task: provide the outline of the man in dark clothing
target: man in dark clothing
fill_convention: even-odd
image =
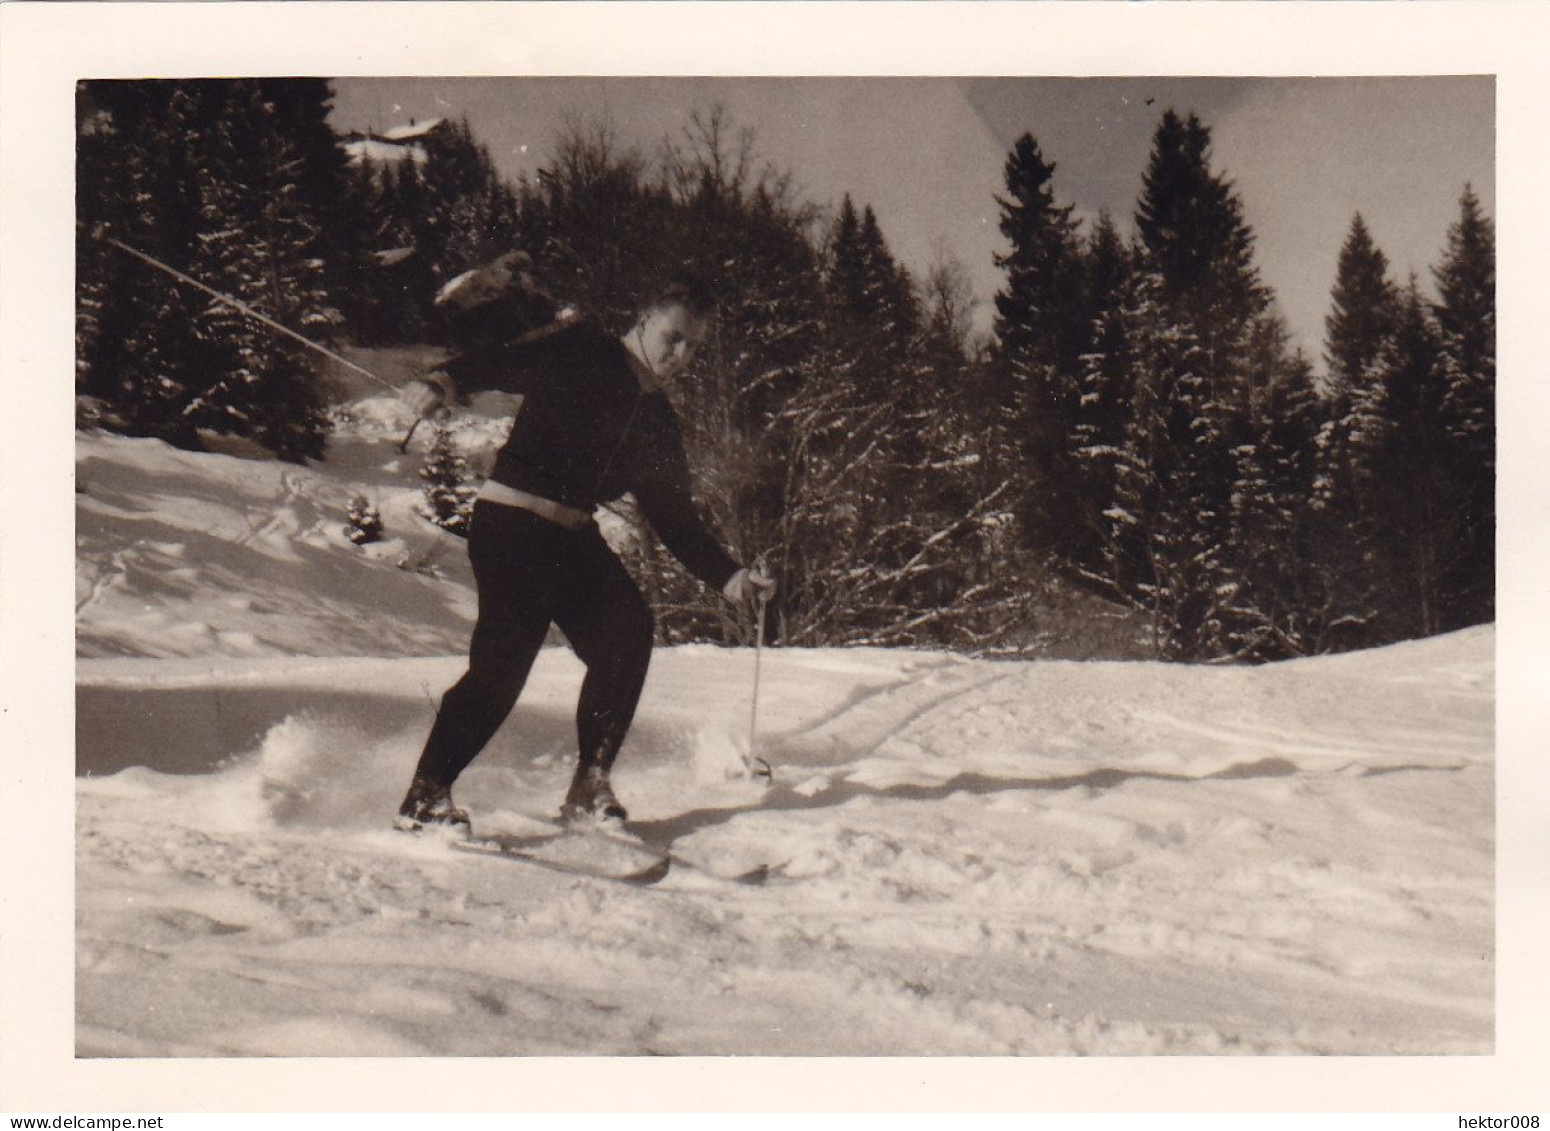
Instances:
[[[694,506],[678,420],[662,389],[686,366],[706,331],[712,307],[710,295],[695,285],[675,284],[651,305],[622,340],[582,322],[532,340],[478,347],[451,360],[438,375],[406,385],[402,398],[423,416],[465,391],[497,390],[524,396],[513,429],[473,510],[468,547],[479,595],[467,673],[446,693],[395,824],[410,831],[431,824],[468,826],[469,818],[451,799],[451,785],[497,731],[516,702],[551,623],[557,624],[587,668],[576,715],[580,760],[561,813],[565,820],[623,821],[627,814],[610,789],[610,770],[630,725],[648,667],[654,634],[651,614],[625,569],[606,545],[592,516],[597,505],[630,492],[666,547],[698,578],[738,602],[774,588],[762,571],[739,567],[709,532]]]

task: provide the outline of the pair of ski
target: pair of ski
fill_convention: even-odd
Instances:
[[[714,870],[683,859],[666,846],[654,845],[631,833],[623,826],[572,824],[546,818],[527,817],[546,828],[534,834],[469,835],[467,839],[449,842],[459,852],[539,866],[555,872],[608,880],[644,888],[658,883],[675,870],[716,885],[729,884],[751,886],[762,885],[770,876],[767,865],[730,873]]]

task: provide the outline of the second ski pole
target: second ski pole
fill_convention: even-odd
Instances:
[[[748,752],[745,761],[745,768],[751,777],[762,777],[772,780],[772,770],[768,762],[757,755],[757,729],[762,653],[764,647],[766,614],[769,597],[768,591],[761,591],[757,598],[755,616],[755,649],[752,697],[751,703]]]

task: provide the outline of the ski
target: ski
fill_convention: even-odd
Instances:
[[[455,851],[534,864],[558,872],[614,881],[639,886],[653,885],[667,876],[674,862],[671,855],[654,851],[643,845],[629,844],[577,830],[565,830],[536,836],[497,834],[449,842]]]
[[[466,853],[536,864],[554,871],[610,880],[643,887],[653,886],[674,872],[686,886],[763,886],[772,876],[771,868],[763,864],[734,873],[720,872],[682,858],[668,847],[654,845],[630,833],[627,828],[612,828],[605,825],[575,825],[544,817],[524,816],[525,820],[546,826],[551,831],[535,834],[505,834],[473,835],[465,840],[450,842],[453,848]]]

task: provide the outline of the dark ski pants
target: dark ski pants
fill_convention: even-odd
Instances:
[[[587,669],[578,705],[579,774],[608,772],[628,731],[648,669],[653,640],[652,616],[636,587],[593,523],[573,531],[519,508],[483,501],[474,506],[468,549],[478,590],[478,611],[466,674],[445,693],[415,774],[448,787],[487,744],[515,705],[551,623],[558,625]]]

